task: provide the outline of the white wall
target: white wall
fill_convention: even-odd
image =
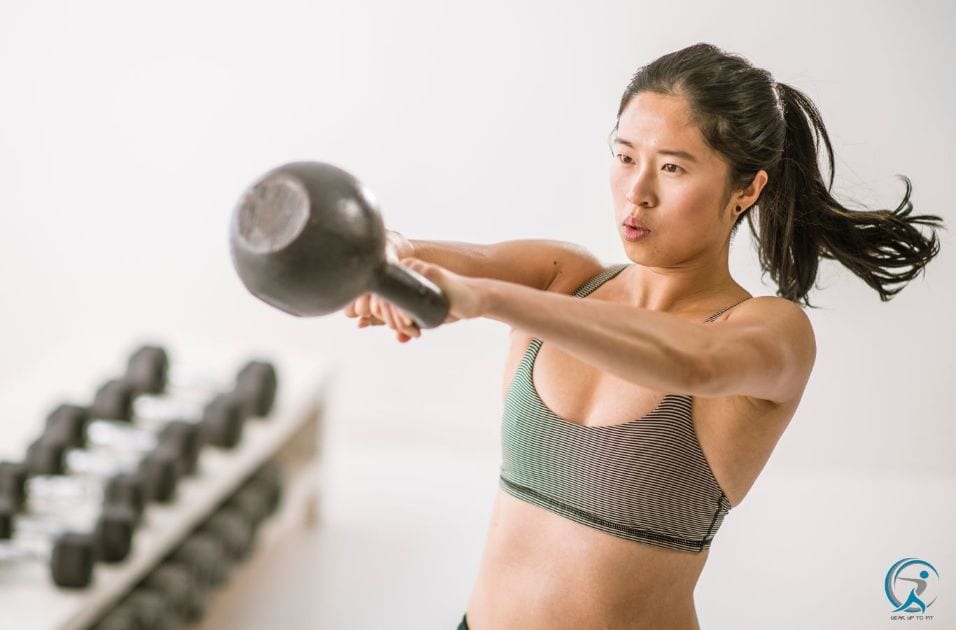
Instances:
[[[385,223],[411,237],[488,242],[528,236],[580,242],[608,263],[626,261],[614,228],[607,180],[606,141],[622,91],[635,68],[666,52],[703,40],[740,54],[810,95],[822,111],[837,155],[837,196],[880,208],[895,208],[904,192],[896,172],[913,179],[915,213],[940,214],[952,224],[951,156],[955,138],[952,27],[956,13],[953,2],[812,3],[708,2],[347,2],[13,2],[0,3],[0,239],[0,409],[6,428],[36,426],[60,392],[83,392],[118,368],[121,355],[143,338],[166,340],[178,355],[238,356],[246,352],[333,361],[340,366],[329,435],[339,440],[494,453],[498,450],[501,376],[507,328],[489,320],[457,323],[402,346],[383,328],[359,330],[342,315],[299,321],[268,308],[246,294],[231,268],[225,234],[233,205],[246,184],[272,166],[296,159],[331,160],[361,177],[382,202]],[[948,480],[949,496],[926,495],[926,505],[953,501],[955,431],[950,403],[956,352],[956,273],[950,233],[941,232],[942,254],[889,304],[850,272],[824,260],[810,313],[819,343],[816,367],[800,409],[757,485],[771,489],[805,471],[834,474],[833,493],[841,493],[840,478],[879,475],[903,481],[918,473]],[[773,294],[776,288],[762,282],[747,227],[736,235],[730,269],[754,294]],[[930,538],[917,550],[901,539],[885,558],[919,553],[956,567],[949,540]],[[869,521],[860,537],[885,546],[889,530]],[[814,551],[796,524],[781,538]],[[893,512],[893,496],[886,496],[886,519],[917,517]],[[812,512],[813,498],[788,493],[780,502],[803,501]],[[3,452],[17,452],[20,444],[7,440]]]

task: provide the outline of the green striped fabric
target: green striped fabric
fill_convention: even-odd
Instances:
[[[575,521],[622,538],[673,549],[691,551],[707,549],[731,506],[715,477],[702,451],[692,422],[692,395],[667,394],[658,407],[642,418],[615,425],[590,427],[564,420],[544,406],[532,382],[533,365],[542,342],[535,337],[529,345],[510,384],[504,406],[502,430],[502,461],[498,486],[511,495]],[[630,265],[614,265],[583,284],[573,295],[582,299]],[[705,320],[709,322],[727,310],[728,306]]]

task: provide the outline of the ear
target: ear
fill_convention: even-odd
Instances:
[[[732,199],[734,205],[739,206],[744,209],[750,208],[755,203],[767,182],[769,178],[767,172],[761,169],[754,177],[749,185],[737,193]]]

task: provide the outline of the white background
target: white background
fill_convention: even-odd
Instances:
[[[952,224],[952,148],[956,143],[953,2],[801,3],[784,8],[763,2],[292,2],[3,2],[0,7],[0,401],[2,455],[13,456],[64,391],[79,398],[121,367],[121,356],[143,339],[168,342],[177,359],[238,357],[249,353],[335,362],[337,374],[324,449],[339,471],[353,470],[362,453],[389,453],[369,460],[394,467],[368,474],[368,494],[330,491],[330,518],[345,514],[409,533],[391,538],[390,550],[446,539],[454,552],[411,553],[399,564],[379,557],[390,583],[371,599],[359,579],[346,589],[351,555],[323,561],[327,539],[310,540],[274,579],[299,582],[251,605],[261,617],[303,627],[364,628],[391,611],[392,628],[455,627],[474,579],[496,480],[506,326],[490,320],[467,321],[434,330],[403,346],[384,328],[358,330],[347,317],[296,320],[257,302],[242,288],[230,265],[226,230],[233,205],[247,184],[277,164],[300,159],[331,161],[356,174],[379,198],[386,224],[412,238],[486,242],[535,237],[577,241],[608,263],[627,262],[614,225],[607,180],[609,132],[624,88],[635,69],[662,54],[703,40],[735,52],[808,94],[821,110],[836,153],[836,196],[853,207],[895,208],[904,192],[897,172],[912,179],[914,213],[938,214]],[[935,628],[956,626],[956,553],[952,544],[956,435],[952,410],[956,268],[949,232],[939,232],[943,250],[922,275],[889,303],[836,262],[823,261],[809,311],[819,345],[816,366],[800,408],[747,501],[728,516],[696,592],[704,628],[876,628],[890,622],[881,579],[900,556],[924,557],[941,571]],[[776,288],[762,279],[748,228],[742,225],[731,251],[732,275],[755,295],[773,295]],[[372,479],[407,477],[402,517],[388,509]],[[481,490],[454,501],[471,512],[443,513],[441,505],[468,483]],[[335,548],[364,547],[360,536],[344,534]]]

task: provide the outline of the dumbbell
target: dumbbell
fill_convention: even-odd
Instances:
[[[138,612],[133,606],[124,602],[112,608],[94,627],[94,630],[140,630],[140,625]]]
[[[175,603],[164,593],[149,588],[136,588],[126,599],[126,603],[132,611],[137,623],[136,630],[179,630],[184,627],[181,617],[175,613]]]
[[[283,476],[282,466],[275,460],[268,460],[253,474],[247,483],[261,488],[269,503],[270,514],[277,510],[282,498]]]
[[[283,477],[281,466],[274,458],[264,462],[242,482],[240,488],[256,488],[261,492],[269,505],[269,513],[274,512],[281,500]]]
[[[432,328],[444,322],[449,308],[447,299],[439,287],[419,274],[385,259],[385,228],[376,201],[368,189],[349,173],[331,164],[316,162],[297,162],[284,165],[265,174],[243,193],[233,212],[230,227],[230,247],[233,264],[242,282],[255,297],[281,310],[296,316],[319,316],[338,311],[366,292],[376,293],[407,312],[420,328]]]
[[[230,388],[212,379],[201,380],[182,373],[184,371],[171,368],[166,350],[160,346],[144,345],[131,353],[123,379],[134,387],[138,396],[134,403],[134,412],[143,415],[150,415],[150,411],[156,407],[167,408],[172,404],[174,409],[179,409],[174,401],[185,400],[188,408],[189,400],[208,399],[211,394],[231,392],[244,401],[245,414],[250,417],[266,417],[272,408],[276,397],[278,381],[275,368],[270,362],[259,360],[250,360],[238,371]]]
[[[200,532],[208,533],[221,542],[228,558],[237,563],[245,559],[254,547],[259,527],[264,520],[271,514],[273,505],[267,495],[270,489],[266,487],[266,480],[253,477],[242,486],[233,496],[229,497],[205,523],[199,528]]]
[[[124,423],[145,431],[160,432],[172,421],[197,423],[204,443],[223,448],[233,448],[240,442],[247,404],[246,399],[234,391],[215,394],[199,409],[187,414],[178,414],[169,409],[143,409],[142,405],[135,405],[140,398],[134,385],[122,378],[109,380],[98,388],[88,409],[86,422],[100,426],[115,426],[119,423]],[[144,413],[138,414],[137,409]]]
[[[25,463],[30,477],[27,483],[26,496],[46,499],[61,495],[87,497],[101,495],[108,496],[110,480],[119,474],[135,474],[141,479],[144,499],[149,501],[168,502],[174,498],[182,456],[173,444],[161,443],[154,449],[141,456],[137,454],[89,451],[73,448],[68,439],[58,432],[44,434],[28,446]]]
[[[227,556],[222,542],[209,533],[195,532],[188,537],[170,554],[168,561],[185,566],[195,578],[200,587],[210,590],[217,587],[225,581],[231,564]]]
[[[199,532],[208,534],[221,542],[229,568],[240,563],[248,556],[253,544],[253,527],[247,518],[239,511],[228,508],[222,508],[207,519],[199,528]]]
[[[122,561],[127,557],[131,548],[135,516],[127,506],[117,505],[105,506],[92,527],[71,528],[75,523],[66,523],[49,519],[38,519],[17,515],[16,510],[4,500],[0,500],[0,564],[15,561],[48,561],[53,582],[61,587],[82,588],[91,583],[94,560],[109,563]]]
[[[125,377],[108,381],[99,388],[84,418],[80,418],[83,408],[68,405],[60,415],[69,419],[55,418],[66,424],[73,435],[88,423],[88,433],[100,435],[102,442],[121,444],[149,443],[149,435],[126,429],[117,423],[130,423],[149,430],[170,431],[170,419],[177,417],[177,433],[182,435],[189,420],[198,421],[205,442],[224,448],[233,448],[241,439],[243,423],[247,417],[265,417],[273,407],[277,386],[275,367],[265,361],[248,361],[237,374],[232,390],[206,394],[212,396],[200,409],[193,403],[183,408],[170,393],[168,357],[163,349],[155,346],[143,346],[130,356]],[[198,450],[191,451],[190,472],[194,470]],[[154,396],[158,392],[165,395]]]
[[[222,507],[205,520],[182,546],[171,555],[171,560],[189,567],[199,583],[212,588],[222,583],[235,565],[240,563],[250,554],[254,541],[254,528],[248,517],[237,509]]]
[[[22,510],[25,506],[29,491],[40,502],[56,504],[65,495],[74,497],[78,494],[89,497],[90,492],[83,488],[77,489],[76,482],[61,483],[61,478],[36,477],[31,483],[29,469],[24,462],[0,461],[0,494],[14,510]],[[138,473],[117,473],[106,480],[106,484],[102,491],[103,504],[121,504],[129,506],[139,519],[146,500],[146,484],[142,475]],[[38,511],[34,501],[31,511]],[[98,483],[95,490],[101,490]],[[93,498],[100,498],[96,493]]]
[[[253,539],[255,538],[260,525],[272,512],[272,505],[267,494],[267,489],[251,482],[246,484],[224,502],[223,507],[241,513],[251,527]]]
[[[168,607],[177,618],[183,621],[197,621],[205,610],[207,597],[207,590],[184,564],[171,562],[164,562],[144,579],[137,590],[150,591],[160,594],[166,602]]]
[[[113,451],[143,453],[153,450],[161,443],[171,444],[174,450],[180,454],[178,474],[182,476],[195,473],[202,442],[201,425],[195,422],[182,420],[170,420],[156,432],[133,426],[128,420],[94,419],[90,417],[91,408],[66,403],[58,405],[46,418],[45,434],[58,433],[71,447],[84,448],[90,446]],[[226,422],[230,421],[213,419],[209,422]],[[210,417],[219,418],[210,411]]]
[[[168,602],[163,594],[149,589],[136,589],[131,593],[118,605],[111,610],[94,626],[94,630],[179,630],[184,627],[179,617],[170,612]]]

